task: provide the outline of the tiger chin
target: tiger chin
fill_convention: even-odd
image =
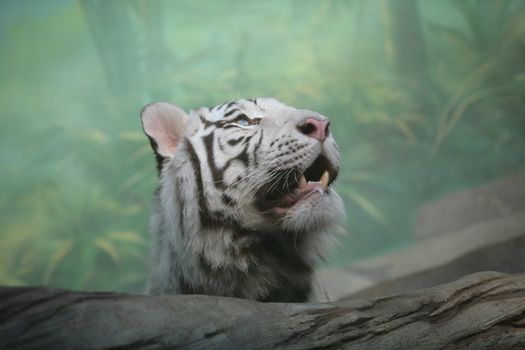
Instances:
[[[200,108],[186,113],[175,105],[159,102],[148,105],[141,112],[142,125],[154,151],[160,182],[154,198],[150,226],[153,239],[152,264],[147,289],[148,294],[203,294],[243,298],[266,302],[306,302],[311,294],[314,268],[326,252],[327,246],[344,215],[343,202],[332,187],[340,169],[340,156],[331,132],[329,119],[315,111],[296,109],[271,98],[257,98],[232,101],[212,108]]]

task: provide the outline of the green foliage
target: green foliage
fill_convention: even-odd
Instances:
[[[334,266],[411,243],[412,219],[419,205],[451,191],[475,185],[523,167],[525,143],[525,14],[523,2],[493,0],[436,2],[411,0],[406,2],[419,35],[412,37],[396,1],[218,1],[145,1],[58,0],[45,2],[3,2],[0,6],[1,83],[0,178],[0,284],[45,284],[70,288],[140,291],[143,287],[149,262],[147,226],[150,199],[157,180],[149,144],[141,132],[138,113],[143,105],[156,100],[170,100],[187,109],[242,97],[274,96],[287,103],[320,111],[331,118],[344,161],[337,188],[347,205],[348,219],[340,246],[328,263]]]
[[[459,83],[448,95],[443,107],[439,113],[434,148],[436,150],[457,124],[461,118],[467,116],[470,109],[476,105],[491,109],[494,114],[503,111],[509,114],[522,110],[525,106],[525,101],[516,97],[525,95],[525,87],[523,76],[525,66],[522,37],[525,32],[525,10],[514,1],[497,0],[499,1],[450,1],[463,19],[464,29],[438,23],[434,23],[429,26],[437,36],[443,38],[451,48],[461,53],[461,57],[450,62],[458,71],[458,76],[462,78]],[[518,119],[506,116],[515,123],[520,123]],[[443,89],[452,82],[443,81]]]

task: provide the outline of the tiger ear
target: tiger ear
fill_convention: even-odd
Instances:
[[[188,117],[186,113],[176,106],[165,102],[156,102],[144,107],[141,112],[141,119],[144,132],[150,139],[152,147],[157,154],[164,157],[172,157],[176,149],[179,142],[183,137],[188,121]]]

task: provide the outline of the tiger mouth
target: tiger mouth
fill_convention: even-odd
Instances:
[[[261,199],[266,203],[265,208],[275,208],[286,209],[290,208],[306,197],[316,193],[321,194],[328,194],[330,191],[330,187],[334,182],[338,175],[338,171],[325,155],[319,155],[310,166],[303,170],[295,168],[280,171],[277,180],[273,181],[265,186],[261,189],[264,194]]]

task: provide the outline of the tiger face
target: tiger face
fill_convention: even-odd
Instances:
[[[195,187],[193,200],[199,203],[200,227],[228,225],[235,225],[246,228],[256,228],[261,232],[280,230],[296,233],[310,233],[325,229],[341,217],[343,210],[342,202],[332,186],[339,172],[340,160],[337,146],[331,132],[329,119],[317,112],[295,109],[270,98],[260,98],[234,101],[211,108],[202,108],[192,111],[187,115],[175,106],[162,103],[147,106],[142,113],[145,130],[156,152],[160,170],[161,184],[170,178],[179,177],[178,183],[185,182],[187,187]],[[192,171],[183,172],[184,164],[191,165]]]
[[[149,294],[206,294],[245,298],[259,301],[304,302],[310,294],[313,269],[318,259],[323,256],[326,243],[330,240],[329,229],[342,216],[343,208],[341,200],[332,187],[340,168],[340,160],[336,145],[331,133],[329,120],[317,112],[292,108],[272,99],[263,98],[235,101],[211,108],[200,108],[187,114],[177,107],[166,103],[156,103],[145,107],[141,113],[143,126],[155,153],[161,182],[154,198],[151,222],[153,241],[152,265],[148,286]]]

